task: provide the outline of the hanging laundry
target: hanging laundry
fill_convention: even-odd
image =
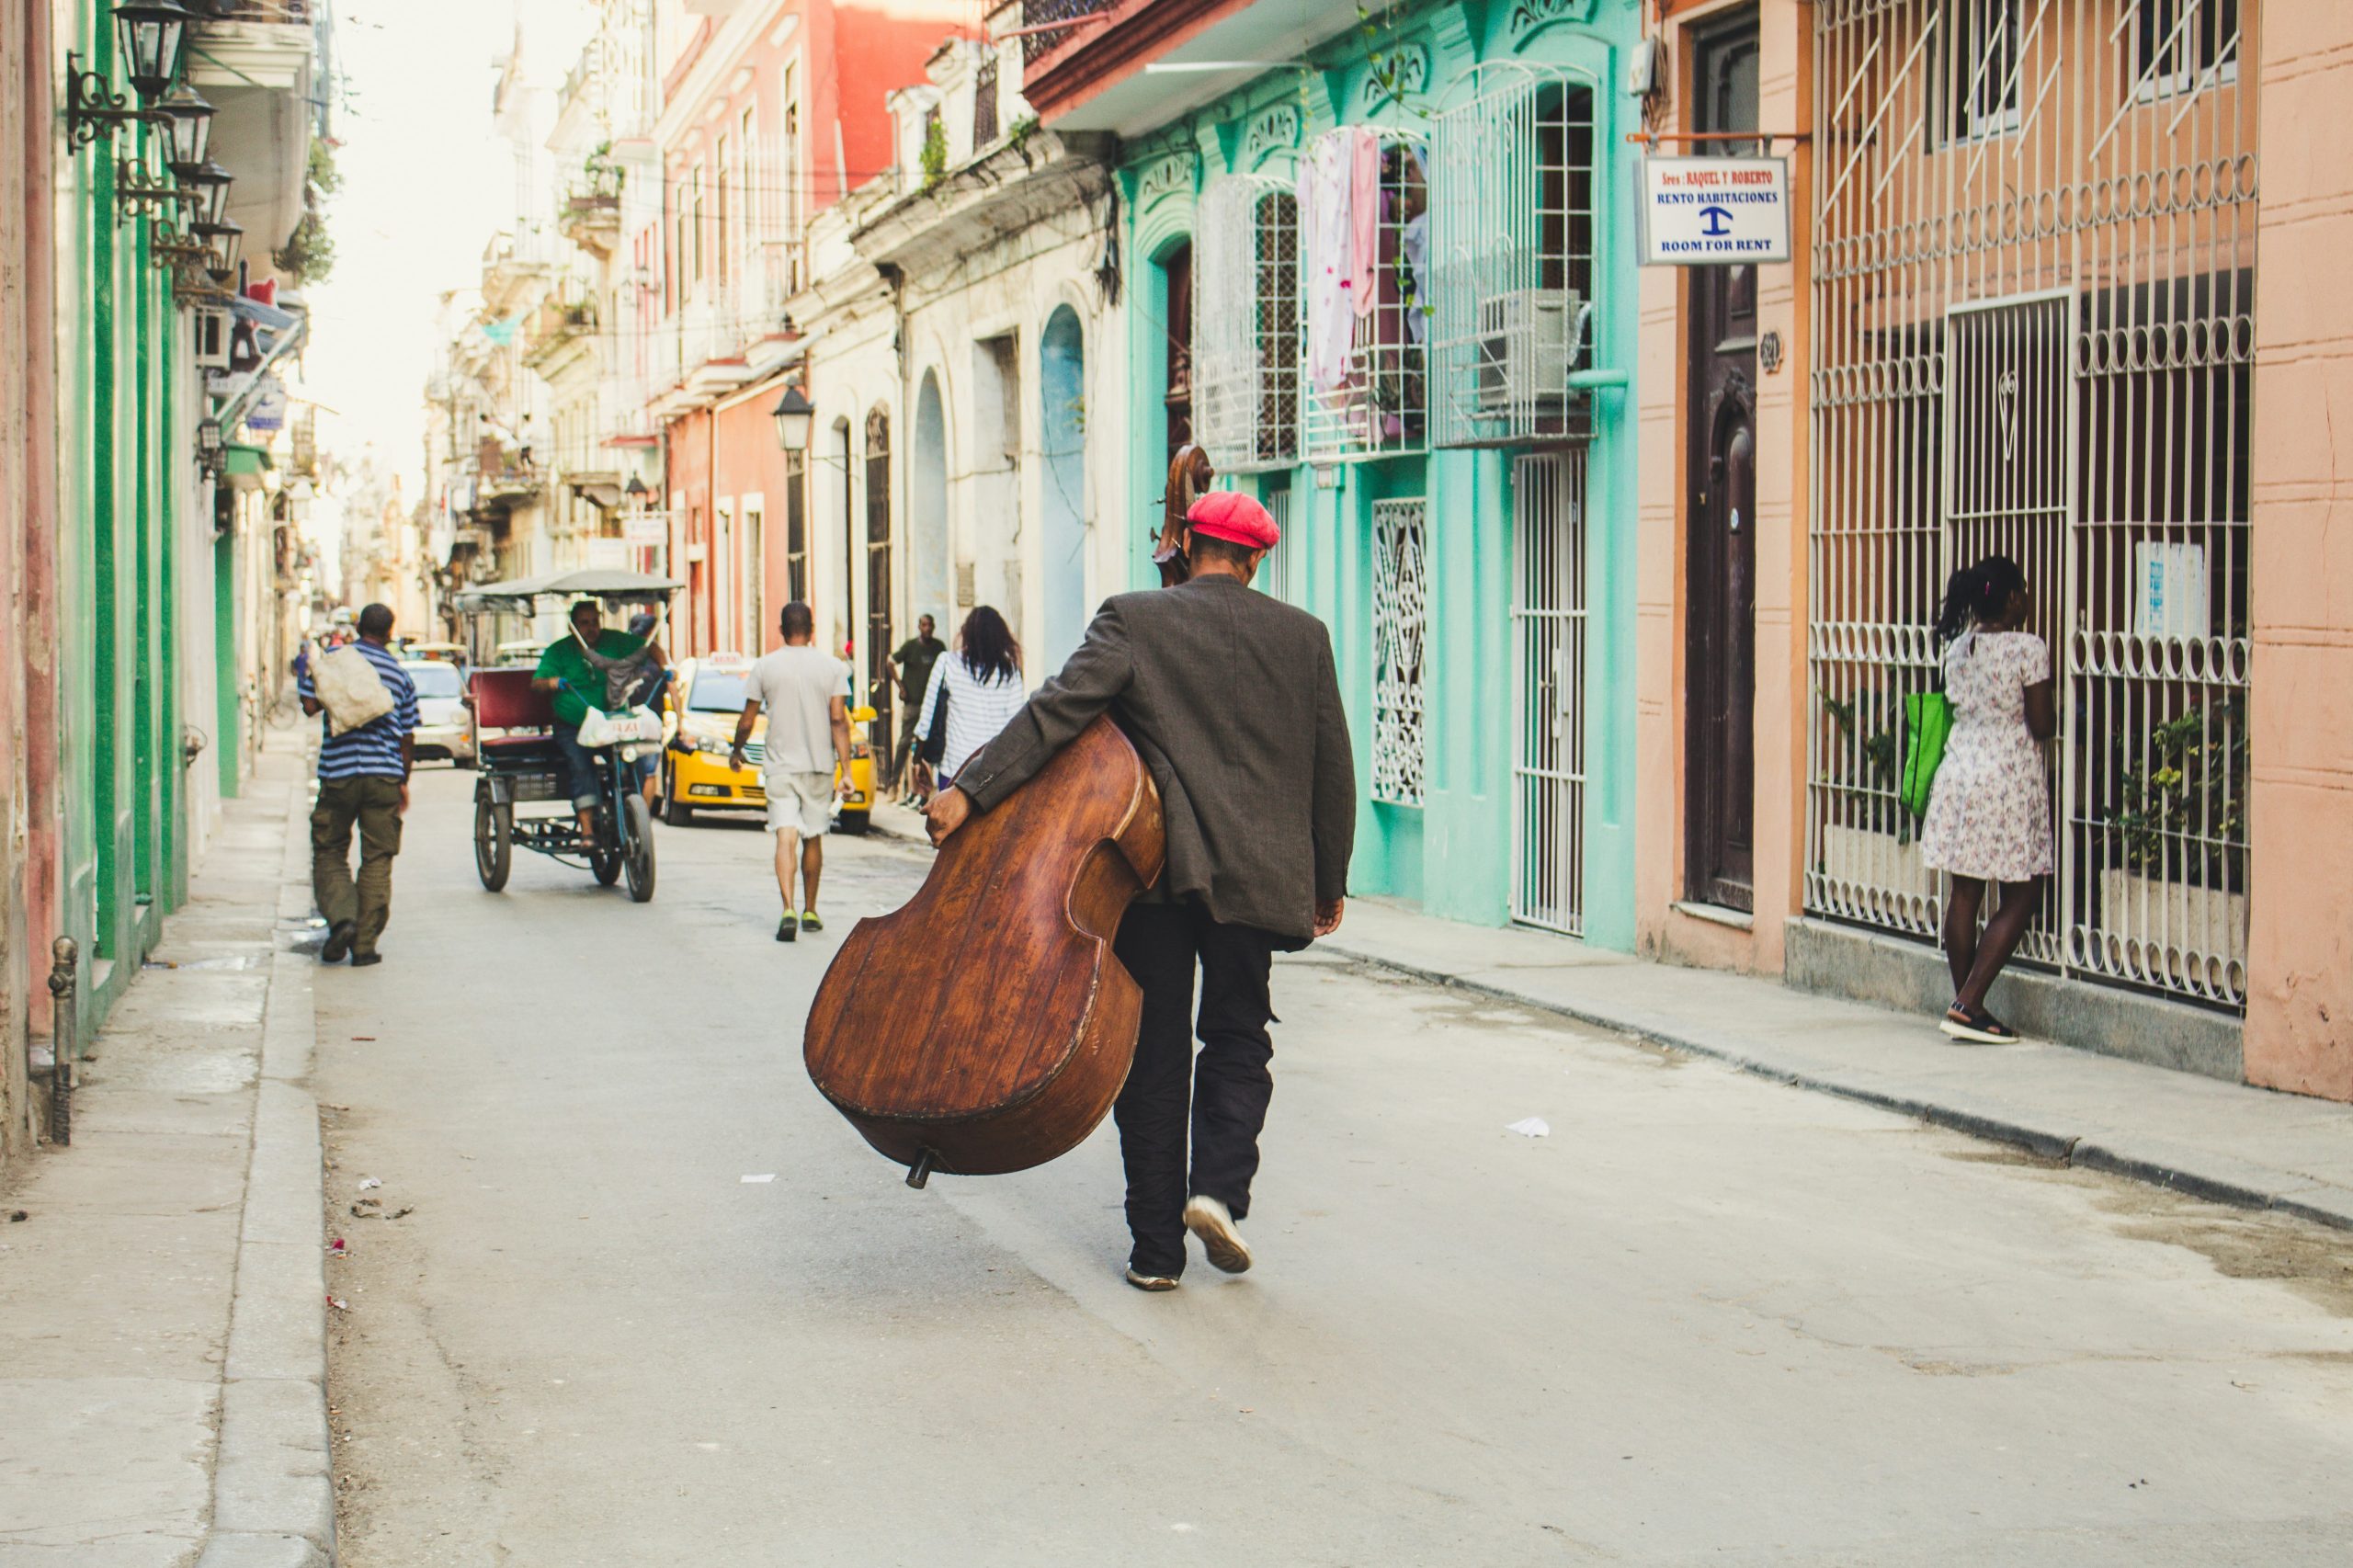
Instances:
[[[1347,284],[1358,316],[1370,315],[1375,304],[1374,278],[1380,263],[1380,232],[1384,217],[1381,175],[1381,147],[1379,133],[1370,126],[1351,126],[1342,132],[1349,138],[1351,222]]]
[[[1318,139],[1300,164],[1298,200],[1302,220],[1307,294],[1308,373],[1315,390],[1329,394],[1341,391],[1348,381],[1355,316],[1347,272],[1352,250],[1351,211],[1353,144],[1346,131],[1335,131]]]

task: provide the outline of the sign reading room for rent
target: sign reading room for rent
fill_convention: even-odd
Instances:
[[[1789,167],[1784,158],[1654,157],[1643,159],[1641,194],[1643,265],[1709,265],[1780,263],[1790,260]]]

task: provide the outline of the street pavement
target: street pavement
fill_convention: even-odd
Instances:
[[[659,893],[642,907],[575,870],[524,855],[502,895],[474,881],[466,774],[420,775],[381,968],[318,974],[316,1074],[327,1140],[332,1415],[345,1568],[454,1564],[1207,1564],[1662,1563],[2343,1564],[2353,1547],[2353,1274],[2343,1233],[2052,1165],[1866,1104],[1803,1092],[1541,1012],[1314,952],[1279,963],[1276,1093],[1249,1234],[1259,1267],[1230,1279],[1195,1257],[1179,1291],[1130,1290],[1111,1131],[1043,1170],[909,1188],[809,1086],[798,1057],[803,1009],[843,931],[918,885],[925,852],[881,839],[830,844],[823,937],[779,946],[767,839],[749,823],[659,830]]]

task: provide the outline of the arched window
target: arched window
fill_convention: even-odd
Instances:
[[[867,416],[865,437],[867,601],[865,658],[869,686],[868,702],[878,713],[876,734],[894,735],[888,654],[892,648],[892,602],[890,423],[885,406],[878,403]]]
[[[1230,176],[1212,181],[1201,199],[1201,237],[1193,306],[1195,435],[1220,472],[1239,472],[1289,467],[1297,460],[1300,327],[1299,215],[1297,196],[1283,183],[1257,176]]]

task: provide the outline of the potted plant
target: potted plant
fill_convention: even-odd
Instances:
[[[1933,894],[1932,876],[1922,861],[1913,820],[1895,797],[1902,762],[1898,725],[1902,699],[1882,690],[1868,690],[1845,702],[1824,692],[1819,699],[1834,727],[1831,746],[1823,768],[1828,791],[1817,870],[1827,882],[1844,885],[1847,897],[1875,916],[1925,918]]]
[[[2101,815],[2106,833],[2099,923],[2104,931],[2146,949],[2153,967],[2161,949],[2167,978],[2188,979],[2194,957],[2227,961],[2243,956],[2246,927],[2245,823],[2249,753],[2243,697],[2234,695],[2213,709],[2196,705],[2149,730],[2138,762],[2118,761],[2118,801]]]

